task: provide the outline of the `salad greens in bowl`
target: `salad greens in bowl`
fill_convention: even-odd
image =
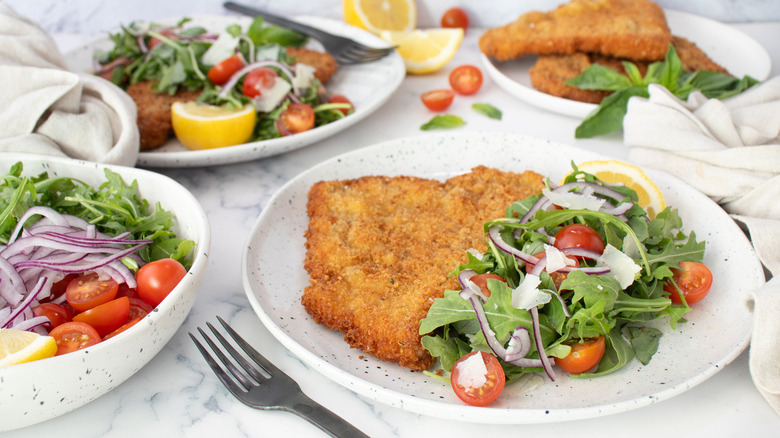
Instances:
[[[3,177],[0,181],[0,251],[7,256],[2,275],[3,280],[14,278],[14,267],[23,282],[3,281],[0,317],[4,330],[28,331],[57,340],[57,354],[52,357],[0,367],[0,404],[3,414],[0,431],[12,430],[38,423],[69,412],[107,393],[145,366],[168,342],[183,322],[195,301],[205,271],[210,243],[210,228],[205,212],[190,192],[166,176],[140,169],[106,165],[63,158],[23,154],[3,154],[0,158],[0,167]],[[166,289],[151,289],[143,276],[160,269],[161,263],[175,268]],[[110,297],[100,304],[95,300],[104,298],[91,291],[86,294],[79,286],[89,285],[90,272],[101,282],[112,282]],[[53,315],[37,311],[44,304],[57,305],[72,313],[72,318],[57,323]],[[79,332],[81,344],[74,345],[70,330],[90,328],[96,332]],[[106,311],[123,319],[101,325]],[[19,301],[9,289],[11,283],[22,291]],[[65,284],[63,292],[57,292],[56,284]],[[14,250],[21,245],[35,250]],[[121,303],[128,314],[116,310]]]

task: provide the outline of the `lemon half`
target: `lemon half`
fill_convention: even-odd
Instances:
[[[171,107],[171,119],[174,132],[179,141],[188,148],[197,150],[218,148],[246,143],[252,136],[257,118],[256,111],[253,105],[247,105],[237,110],[231,110],[224,107],[201,104],[193,101],[191,102],[176,102]]]
[[[343,0],[344,21],[349,24],[369,31],[376,34],[383,30],[396,31],[411,31],[415,29],[417,18],[415,0]]]
[[[47,336],[43,336],[33,332],[11,329],[0,329],[0,367],[13,365],[51,357],[55,355],[57,351],[57,345],[53,337]]]
[[[440,69],[452,59],[462,43],[464,32],[462,28],[433,28],[435,29],[415,30],[410,32],[380,31],[380,37],[397,47],[398,52],[403,59],[408,73],[417,74],[431,73]]]

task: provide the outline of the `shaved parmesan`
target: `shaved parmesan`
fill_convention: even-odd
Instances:
[[[261,95],[253,99],[256,107],[259,112],[269,112],[275,108],[284,100],[291,89],[290,84],[282,78],[276,77],[274,83],[274,85],[269,88],[260,88]]]
[[[219,35],[217,39],[203,55],[201,59],[203,64],[212,66],[234,55],[239,39],[226,32],[224,32]]]
[[[481,352],[477,352],[456,365],[459,373],[458,383],[466,388],[481,388],[487,381],[487,375],[488,371],[483,358]]]
[[[607,244],[602,254],[597,261],[597,266],[606,266],[611,270],[608,274],[617,280],[624,289],[633,283],[637,273],[642,269],[631,258],[610,244]]]
[[[607,200],[599,198],[590,194],[567,192],[553,192],[546,188],[541,191],[553,204],[570,209],[585,209],[593,211],[599,211]]]
[[[292,82],[293,87],[299,89],[304,89],[310,87],[314,80],[315,76],[314,77],[315,68],[298,62],[295,66],[295,75]]]
[[[540,278],[536,275],[528,274],[518,287],[512,291],[511,303],[514,308],[528,310],[539,305],[545,304],[551,300],[551,295],[536,288],[541,282]]]
[[[549,273],[555,272],[568,266],[574,266],[576,262],[565,255],[559,250],[553,246],[549,245],[545,245],[545,251],[547,263],[546,264],[545,270]]]

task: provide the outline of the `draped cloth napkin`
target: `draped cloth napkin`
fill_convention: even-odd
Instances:
[[[650,85],[648,99],[631,98],[623,124],[625,145],[632,147],[628,157],[637,164],[662,169],[673,174],[718,202],[735,220],[747,229],[758,257],[773,276],[764,286],[750,293],[747,304],[753,312],[754,319],[749,362],[752,379],[759,390],[773,408],[780,414],[780,77],[775,77],[755,86],[741,94],[724,100],[708,99],[698,92],[691,94],[687,101],[680,101],[662,86]]]
[[[110,82],[87,73],[79,74],[68,71],[63,57],[53,39],[37,25],[13,11],[8,5],[0,2],[0,81],[3,85],[0,89],[0,152],[22,152],[69,157],[97,162],[130,166],[135,165],[139,149],[139,135],[136,123],[136,107],[131,98]]]

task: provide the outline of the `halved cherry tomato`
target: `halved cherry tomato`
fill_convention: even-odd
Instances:
[[[506,280],[497,274],[487,273],[472,276],[470,279],[473,282],[479,287],[481,291],[486,297],[490,297],[491,293],[487,285],[487,280],[492,278],[506,283]]]
[[[116,297],[118,289],[118,284],[112,279],[100,280],[98,274],[93,272],[82,275],[71,281],[68,285],[66,291],[66,300],[76,311],[81,312],[111,301]]]
[[[559,290],[561,284],[567,277],[567,272],[562,272],[556,271],[549,274],[555,285]],[[542,251],[534,254],[534,258],[535,257],[539,259],[546,256],[546,251]],[[535,268],[535,264],[528,263],[526,266],[526,273],[530,272]],[[574,260],[575,266],[579,267],[579,262],[576,258],[566,257],[570,260]]]
[[[310,105],[303,103],[293,102],[282,112],[276,122],[276,126],[279,132],[282,136],[286,136],[306,131],[314,127],[315,119],[313,110]]]
[[[473,65],[463,65],[454,69],[449,76],[449,82],[454,91],[460,94],[469,95],[476,93],[482,85],[483,77],[480,69]]]
[[[559,249],[572,248],[581,248],[593,251],[599,254],[603,253],[605,245],[599,234],[593,229],[586,225],[580,224],[572,224],[563,227],[556,233],[555,238],[554,246]]]
[[[448,28],[457,28],[459,27],[465,30],[469,27],[469,19],[468,15],[464,10],[460,8],[455,7],[447,10],[443,15],[441,19],[441,27]]]
[[[131,318],[129,321],[110,333],[103,338],[104,341],[115,336],[124,331],[128,329],[137,323],[142,320],[143,317],[138,317],[134,318]]]
[[[449,107],[452,103],[454,98],[454,92],[450,89],[439,89],[426,92],[421,95],[421,99],[425,106],[432,111],[443,111]]]
[[[341,108],[337,110],[340,111],[345,115],[346,115],[355,108],[350,100],[344,96],[339,94],[337,94],[329,97],[328,103],[345,103],[350,105],[350,108]]]
[[[140,268],[136,275],[137,287],[138,293],[142,300],[154,307],[160,304],[163,300],[178,284],[182,278],[186,275],[186,271],[182,264],[174,259],[167,258],[154,261],[146,264]]]
[[[130,288],[127,283],[120,283],[118,286],[118,290],[116,298],[123,297],[121,296],[126,296],[129,298],[138,298],[138,293],[136,288]]]
[[[121,297],[85,311],[74,316],[72,321],[86,323],[93,327],[98,332],[101,337],[110,333],[128,321],[130,306],[128,297]]]
[[[87,323],[73,321],[62,324],[51,331],[48,335],[54,338],[58,347],[56,355],[61,355],[82,349],[101,342],[101,338],[97,331]]]
[[[32,308],[32,310],[35,316],[44,316],[48,318],[50,322],[42,324],[46,329],[50,330],[64,323],[72,320],[72,312],[59,304],[47,302]]]
[[[492,355],[485,352],[475,351],[462,356],[455,364],[451,373],[451,384],[456,395],[465,403],[472,406],[484,406],[494,401],[501,393],[505,385],[505,374],[498,360]],[[484,376],[484,382],[471,382],[469,377],[461,371],[461,367],[464,362],[475,354],[480,354],[488,372]],[[475,383],[480,383],[479,386],[474,386]]]
[[[679,262],[680,269],[672,269],[673,275],[672,281],[676,283],[685,298],[686,303],[689,305],[701,301],[710,291],[713,281],[713,274],[706,265],[696,262]],[[673,303],[682,304],[682,301],[675,287],[668,281],[664,286],[664,290],[670,293],[670,298]]]
[[[257,97],[261,95],[263,89],[267,89],[273,86],[278,75],[276,71],[270,68],[262,67],[249,72],[244,79],[242,89],[243,94],[251,98]]]
[[[139,298],[129,298],[130,309],[128,319],[134,319],[138,317],[144,317],[155,309],[151,305]]]
[[[233,74],[239,71],[244,65],[243,58],[239,55],[234,55],[223,60],[212,67],[207,74],[208,78],[214,83],[218,85],[223,85],[231,78]]]
[[[39,302],[43,303],[53,301],[63,295],[66,291],[68,285],[71,281],[79,276],[79,274],[67,274],[63,279],[57,282],[53,283],[51,288],[50,295],[47,297],[40,299]]]
[[[576,343],[570,345],[571,351],[565,358],[555,358],[556,365],[563,370],[572,374],[579,374],[590,370],[596,366],[601,360],[605,351],[605,340],[603,336],[595,338],[588,338]]]

